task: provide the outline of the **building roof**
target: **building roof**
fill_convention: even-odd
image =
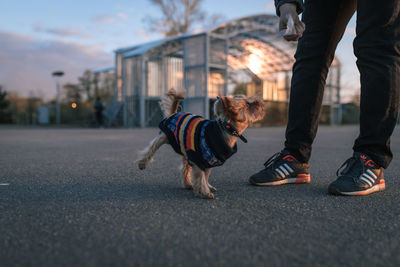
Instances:
[[[278,27],[279,19],[276,15],[262,14],[247,16],[231,20],[208,27],[199,29],[189,33],[157,40],[115,50],[115,52],[121,54],[125,58],[142,55],[153,49],[160,47],[170,42],[200,35],[210,34],[212,36],[239,40],[249,48],[256,46],[258,50],[264,52],[264,59],[259,52],[260,59],[266,62],[265,67],[267,67],[264,72],[271,72],[290,69],[294,61],[293,57],[296,47],[296,42],[288,42],[281,37],[276,35]],[[335,57],[332,66],[340,66],[340,61]],[[229,55],[233,63],[232,55]],[[247,42],[242,41],[247,38]]]
[[[101,68],[103,69],[94,70],[93,73],[102,73],[111,71],[115,71],[115,66],[110,66],[112,67]]]
[[[278,21],[276,15],[260,14],[259,15],[255,15],[243,17],[236,19],[231,20],[208,27],[200,28],[188,33],[144,43],[117,49],[115,52],[124,54],[124,57],[129,57],[139,55],[148,51],[167,42],[205,34],[215,32],[213,33],[220,34],[223,32],[230,35],[237,32],[232,31],[240,31],[260,29],[267,30],[273,32],[275,28],[272,26],[276,26]]]

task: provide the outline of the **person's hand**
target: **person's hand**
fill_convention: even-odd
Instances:
[[[280,14],[279,29],[279,35],[284,37],[288,41],[297,41],[302,35],[305,29],[305,24],[301,21],[299,19],[295,4],[291,3],[287,3],[280,6],[279,10]]]

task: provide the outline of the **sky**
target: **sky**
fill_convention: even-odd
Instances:
[[[77,78],[87,69],[95,70],[114,65],[114,50],[124,47],[162,38],[159,34],[147,30],[145,21],[149,16],[156,17],[160,16],[160,11],[147,0],[115,0],[111,1],[101,0],[72,0],[66,1],[34,0],[0,0],[0,7],[1,12],[0,21],[0,83],[7,91],[16,92],[22,96],[36,96],[48,99],[55,97],[55,82],[50,74],[57,69],[65,72],[61,82],[77,82]],[[275,14],[274,2],[270,0],[204,0],[202,8],[208,15],[219,14],[226,20],[262,13]],[[355,18],[353,17],[337,50],[337,55],[343,64],[342,71],[342,98],[347,100],[357,93],[359,86],[359,76],[355,63],[355,58],[353,54],[352,42],[355,36]]]

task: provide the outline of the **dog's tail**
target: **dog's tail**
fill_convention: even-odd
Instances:
[[[163,96],[160,102],[160,106],[164,116],[166,118],[173,114],[177,113],[180,101],[184,99],[184,92],[178,92],[177,93],[175,89],[169,89],[167,93]]]

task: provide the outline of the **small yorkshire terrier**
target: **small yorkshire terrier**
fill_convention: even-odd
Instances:
[[[248,97],[241,95],[230,97],[219,96],[214,105],[214,112],[216,116],[217,120],[208,120],[202,117],[183,112],[177,112],[180,101],[184,98],[184,94],[171,89],[167,93],[161,100],[160,105],[165,118],[159,123],[160,134],[152,140],[148,147],[141,151],[138,165],[141,170],[146,168],[147,163],[151,161],[156,151],[164,144],[170,144],[177,153],[183,156],[182,178],[184,187],[188,189],[193,189],[194,193],[199,196],[204,198],[213,199],[216,188],[209,184],[209,176],[212,167],[220,166],[231,156],[237,151],[237,147],[236,143],[238,138],[247,143],[246,139],[242,134],[251,122],[262,119],[264,115],[264,105],[262,100],[258,97]]]

